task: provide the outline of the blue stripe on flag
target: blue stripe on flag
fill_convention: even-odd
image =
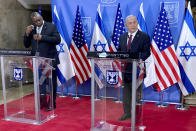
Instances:
[[[185,20],[189,28],[194,36],[196,37],[195,32],[194,26],[193,23],[193,19],[189,11],[190,10],[187,10]]]
[[[103,22],[101,16],[100,17],[101,13],[102,12],[97,12],[96,21],[103,35],[105,36],[105,33],[104,30],[105,32]],[[98,14],[100,13],[100,15]]]
[[[138,17],[138,24],[139,24],[142,31],[146,33],[148,33],[146,27],[145,21],[141,13],[142,12],[139,12]]]
[[[61,83],[62,84],[64,84],[66,81],[65,77],[63,75],[59,69],[58,67],[56,68],[57,72],[57,76],[59,80]]]
[[[181,77],[183,84],[186,89],[188,93],[189,94],[195,92],[195,88],[193,86],[191,82],[187,76],[180,62],[178,60],[181,75]]]
[[[105,79],[105,78],[102,71],[101,70],[98,66],[98,65],[95,64],[95,72],[97,75],[99,79]]]

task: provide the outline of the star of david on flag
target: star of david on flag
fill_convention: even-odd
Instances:
[[[195,92],[196,88],[196,67],[195,69],[196,63],[195,51],[196,45],[196,36],[193,21],[192,13],[190,3],[189,1],[186,14],[181,32],[177,48],[177,53],[180,70],[181,77],[181,81],[179,82],[178,83],[183,94],[185,96]]]
[[[65,44],[61,43],[56,46],[60,46],[58,47],[57,48],[57,53],[59,56],[59,54],[64,52],[63,45]]]
[[[99,42],[93,45],[94,46],[94,50],[97,51],[107,52],[106,51],[105,49],[106,45],[107,44],[102,44],[100,40],[97,41]]]
[[[187,61],[188,61],[191,56],[196,56],[195,52],[196,46],[191,46],[189,42],[187,40],[187,44],[186,42],[185,46],[179,46],[179,47],[181,51],[180,56],[183,57],[184,56]]]

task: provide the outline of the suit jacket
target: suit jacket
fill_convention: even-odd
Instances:
[[[29,36],[28,35],[27,37],[25,32],[24,39],[24,46],[27,48],[31,46],[32,48],[32,55],[35,55],[35,52],[38,51],[40,57],[52,58],[56,59],[55,60],[54,66],[55,65],[59,64],[59,61],[56,48],[56,45],[60,43],[61,39],[59,34],[55,25],[51,23],[45,21],[43,26],[42,29],[41,33],[42,37],[40,41],[35,40],[33,39],[33,35],[36,34],[36,27],[33,29]]]
[[[150,37],[145,33],[138,30],[134,38],[135,39],[133,39],[128,51],[130,53],[131,57],[133,57],[135,59],[142,59],[143,61],[147,59],[150,55]],[[126,32],[120,36],[119,43],[118,51],[125,51],[126,53],[127,49],[127,44],[128,32]],[[132,64],[127,64],[125,71],[126,73],[124,74],[124,78],[125,82],[131,82],[132,74]]]

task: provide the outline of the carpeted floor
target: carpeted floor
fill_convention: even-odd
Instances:
[[[14,122],[2,120],[4,116],[3,111],[3,105],[0,106],[0,131],[44,131],[42,130],[49,131],[89,131],[91,124],[91,102],[90,97],[85,96],[78,100],[75,100],[70,97],[62,98],[57,98],[57,107],[55,110],[56,117],[53,119],[41,125],[34,125]],[[154,105],[154,103],[147,103],[143,105],[142,111],[143,109],[142,117],[143,119],[142,124],[146,126],[146,131],[196,131],[196,107],[192,107],[187,111],[176,110],[173,104],[166,108],[160,108]],[[126,126],[130,126],[130,119],[123,122],[118,121],[117,119],[122,113],[122,104],[116,104],[109,98],[106,102],[110,108],[107,109],[107,114],[108,122],[113,124]]]

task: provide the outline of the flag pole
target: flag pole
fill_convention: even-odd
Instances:
[[[98,87],[96,83],[95,85],[95,89],[96,87],[95,94],[95,101],[99,101],[100,99],[98,97]]]
[[[59,96],[60,97],[68,97],[64,95],[63,92],[63,86],[60,86],[61,90],[60,94],[61,93]]]
[[[74,99],[79,99],[81,98],[77,96],[77,86],[78,88],[77,80],[75,86],[76,84],[75,88],[76,86],[76,91],[75,95],[76,93],[75,97],[71,97]]]
[[[168,104],[164,104],[163,101],[163,89],[161,92],[161,103],[157,103],[157,105],[156,103],[157,107],[168,107]]]
[[[181,91],[181,103],[175,106],[176,109],[179,110],[189,110],[189,107],[185,107],[184,104],[184,97]]]

